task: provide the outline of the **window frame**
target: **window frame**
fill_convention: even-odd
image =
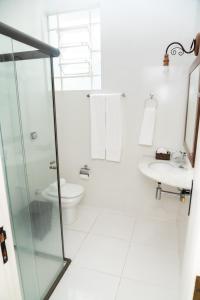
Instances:
[[[49,14],[47,17],[48,37],[50,43],[50,34],[53,30],[57,32],[58,43],[57,47],[58,47],[61,53],[58,59],[59,61],[58,66],[59,64],[59,76],[54,74],[54,80],[60,80],[60,89],[56,90],[65,91],[74,91],[97,90],[101,90],[101,80],[102,82],[101,74],[101,31],[100,8],[96,7],[97,8],[84,9],[80,10],[68,11],[56,13]],[[79,30],[87,29],[89,38],[88,42],[73,43],[64,45],[61,44],[61,32],[73,31],[72,30],[76,30],[81,29]],[[61,27],[59,20],[60,15],[74,14],[79,12],[84,12],[88,13],[89,19],[89,23],[75,25],[73,26]],[[78,59],[74,59],[74,61],[65,61],[62,57],[62,49],[76,48],[77,47],[88,47],[89,51],[89,56],[88,60]],[[89,78],[90,82],[90,88],[66,89],[64,87],[63,81],[66,79],[81,78],[85,78]],[[64,64],[69,66],[75,64],[88,64],[88,72],[69,74],[64,74],[63,69]],[[92,41],[92,29],[94,25],[99,25],[100,34],[100,38],[99,42],[100,44],[100,48],[98,49],[93,48]],[[94,67],[95,65],[93,61],[95,53],[100,55],[100,65],[98,65],[100,69],[100,73],[94,73]],[[99,17],[99,21],[92,21],[92,13],[96,10],[98,10]],[[51,28],[50,23],[50,17],[56,17],[56,26]],[[100,79],[99,87],[95,88],[94,85],[94,81],[97,77]]]

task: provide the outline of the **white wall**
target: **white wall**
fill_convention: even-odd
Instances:
[[[137,213],[150,209],[154,204],[154,188],[155,184],[143,177],[137,169],[138,161],[144,153],[152,153],[159,146],[164,146],[173,150],[182,148],[185,112],[186,90],[186,79],[183,68],[191,63],[193,57],[177,57],[171,59],[173,67],[166,72],[162,66],[163,53],[167,44],[174,40],[178,40],[189,46],[194,34],[192,22],[188,25],[187,19],[193,20],[195,6],[189,1],[168,1],[167,7],[165,1],[108,1],[102,0],[100,4],[101,8],[102,30],[102,87],[103,91],[125,92],[127,96],[123,101],[124,125],[124,139],[122,159],[121,164],[101,161],[92,161],[90,157],[90,146],[89,101],[85,96],[88,92],[56,92],[57,102],[58,124],[61,168],[61,174],[70,181],[83,184],[86,189],[85,203],[130,211]],[[151,90],[155,94],[159,103],[154,148],[147,148],[138,146],[138,139],[143,113],[144,103]],[[80,181],[78,174],[80,169],[86,162],[92,170],[92,176],[89,182]],[[70,1],[65,5],[73,9],[79,8],[79,1]],[[181,15],[177,14],[181,6]],[[55,11],[59,10],[54,7]]]
[[[32,35],[37,38],[42,38],[42,23],[43,21],[41,17],[42,13],[42,9],[43,3],[46,1],[35,0],[37,1],[17,0],[1,0],[0,3],[0,16],[1,22],[3,22],[20,30],[24,32]]]

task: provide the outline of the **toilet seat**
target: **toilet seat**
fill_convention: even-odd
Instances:
[[[64,200],[76,198],[83,194],[84,190],[85,189],[81,186],[76,184],[69,183],[65,183],[65,184],[61,186],[61,198]],[[58,195],[58,193],[57,189],[51,190],[53,189],[47,189],[47,195],[49,195],[51,197],[57,197]]]

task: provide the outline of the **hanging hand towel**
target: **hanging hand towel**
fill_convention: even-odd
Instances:
[[[90,105],[91,125],[91,155],[92,159],[105,159],[105,144],[106,140],[105,115],[105,95],[91,95],[90,100]]]
[[[139,142],[140,145],[152,146],[153,142],[154,133],[156,117],[156,106],[148,106],[148,104],[145,108],[143,120],[143,123],[142,123],[140,135]]]
[[[121,157],[122,137],[122,125],[121,104],[121,95],[119,94],[114,94],[110,95],[107,95],[106,98],[106,160],[117,162],[120,162]]]

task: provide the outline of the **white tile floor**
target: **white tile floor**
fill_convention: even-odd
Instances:
[[[75,223],[69,226],[64,226],[66,256],[72,258],[72,263],[59,284],[50,300],[157,300],[178,300],[179,270],[179,263],[176,222],[172,219],[166,220],[160,220],[146,217],[138,219],[115,211],[97,209],[92,207],[80,206],[79,211],[79,218]]]

